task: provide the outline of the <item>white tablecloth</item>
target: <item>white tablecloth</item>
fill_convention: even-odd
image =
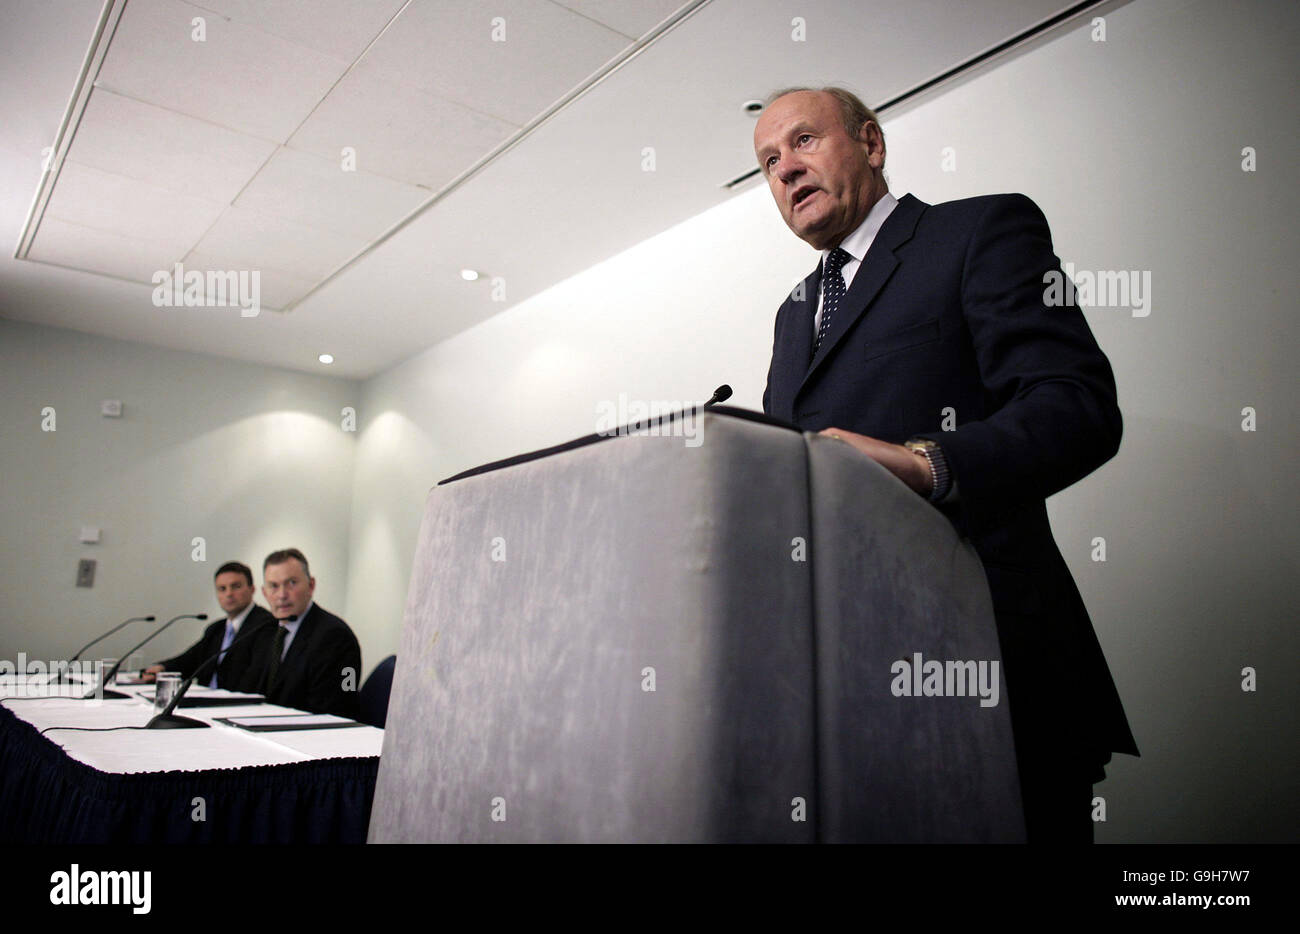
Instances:
[[[152,730],[122,729],[100,732],[60,729],[64,727],[94,727],[145,726],[155,711],[144,699],[84,701],[70,697],[28,698],[49,691],[34,683],[45,679],[0,678],[0,703],[39,730],[55,727],[44,735],[74,759],[101,771],[120,774],[173,771],[190,771],[281,764],[342,757],[379,757],[384,731],[366,725],[337,729],[255,733],[213,721],[217,718],[299,713],[290,709],[269,704],[178,708],[175,713],[213,724],[209,729]],[[187,695],[224,695],[228,692],[194,686]],[[139,687],[117,686],[123,693],[134,693]],[[82,690],[63,686],[57,693]]]

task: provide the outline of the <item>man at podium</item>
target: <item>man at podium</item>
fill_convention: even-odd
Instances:
[[[1053,302],[1044,284],[1061,270],[1042,211],[1024,195],[995,195],[930,206],[909,194],[895,199],[884,176],[885,144],[877,116],[849,91],[829,88],[787,90],[774,94],[754,130],[755,155],[783,218],[794,234],[822,252],[822,260],[779,307],[764,403],[766,413],[842,440],[876,461],[941,510],[974,545],[985,568],[998,626],[1029,841],[1092,841],[1091,784],[1102,779],[1112,752],[1138,754],[1121,702],[1079,593],[1051,534],[1044,499],[1094,471],[1118,450],[1122,427],[1112,370],[1072,296]]]

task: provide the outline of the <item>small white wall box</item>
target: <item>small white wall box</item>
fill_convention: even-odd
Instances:
[[[100,543],[101,531],[100,527],[83,526],[80,531],[80,542],[86,544],[96,544]]]
[[[117,418],[122,416],[123,406],[121,400],[103,400],[101,403],[101,415],[105,417],[112,417]]]

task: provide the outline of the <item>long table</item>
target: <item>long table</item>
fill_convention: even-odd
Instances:
[[[154,712],[144,699],[85,701],[69,697],[34,697],[42,690],[29,680],[11,678],[0,682],[0,843],[365,843],[384,731],[369,726],[256,733],[214,721],[218,718],[302,713],[270,704],[181,708],[177,712],[211,724],[210,729],[140,730]],[[200,688],[199,694],[224,694]]]

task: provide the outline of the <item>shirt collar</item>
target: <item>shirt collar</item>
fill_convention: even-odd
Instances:
[[[870,210],[860,225],[838,246],[849,253],[854,260],[861,261],[887,218],[897,205],[899,201],[887,190]],[[822,251],[823,264],[831,250]]]
[[[254,601],[250,601],[243,611],[233,617],[229,617],[227,621],[228,625],[237,633],[241,625],[247,618],[256,603]]]
[[[310,601],[303,613],[298,616],[293,622],[281,622],[280,625],[284,626],[290,636],[294,635],[306,617],[311,611],[314,605],[314,601]]]

